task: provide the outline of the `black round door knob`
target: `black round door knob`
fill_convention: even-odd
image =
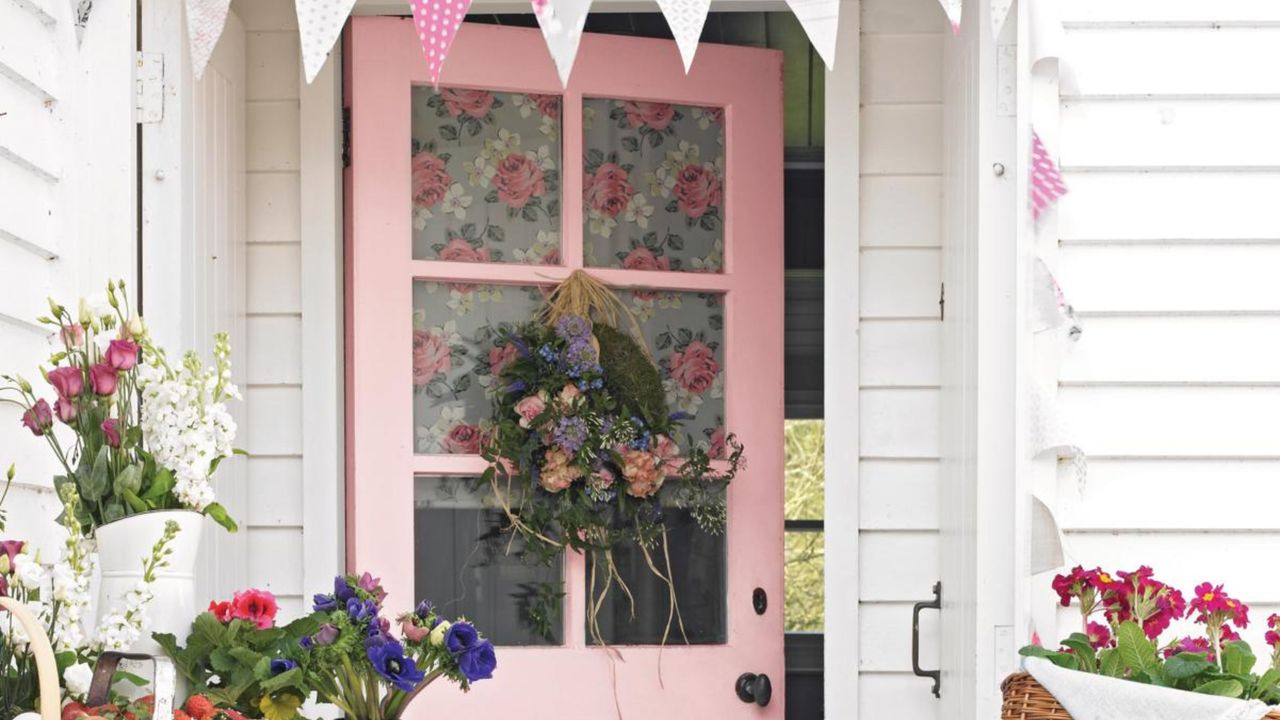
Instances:
[[[745,703],[754,703],[762,707],[767,706],[771,700],[772,692],[772,686],[769,677],[765,674],[748,673],[741,674],[737,679],[735,685],[735,691],[738,698]]]

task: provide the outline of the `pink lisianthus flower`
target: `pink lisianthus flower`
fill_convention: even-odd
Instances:
[[[58,419],[65,424],[70,424],[78,414],[78,410],[75,402],[64,398],[59,398],[54,405],[54,411]]]
[[[72,399],[78,397],[84,390],[84,376],[80,369],[73,367],[58,367],[48,372],[47,379],[61,399]]]
[[[39,398],[34,405],[22,415],[22,424],[36,436],[43,436],[52,428],[53,412],[47,401]]]
[[[67,326],[63,326],[60,332],[60,338],[64,345],[68,347],[78,347],[84,343],[85,337],[85,331],[83,325],[76,323]]]
[[[104,356],[104,360],[109,366],[118,371],[127,371],[133,369],[137,364],[139,353],[139,346],[133,341],[126,339],[111,340]]]
[[[118,373],[111,365],[104,363],[97,363],[90,368],[90,382],[93,392],[97,395],[106,397],[114,394],[118,383]]]
[[[113,448],[118,448],[121,444],[121,437],[117,418],[107,418],[101,424],[101,429],[109,446]]]

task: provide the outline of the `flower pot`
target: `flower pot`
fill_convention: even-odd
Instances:
[[[101,576],[96,613],[99,622],[110,614],[125,610],[127,596],[143,580],[143,565],[162,536],[167,521],[175,521],[181,529],[168,546],[167,566],[157,569],[152,590],[154,597],[146,609],[147,623],[141,635],[127,652],[161,655],[164,650],[150,637],[153,632],[173,634],[180,642],[184,642],[197,611],[195,597],[195,568],[204,519],[201,514],[185,510],[143,512],[100,526],[95,531]]]

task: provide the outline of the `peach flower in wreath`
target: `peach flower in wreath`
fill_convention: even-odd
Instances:
[[[582,469],[570,464],[571,456],[560,448],[547,449],[545,456],[545,463],[541,469],[539,476],[539,483],[542,488],[551,493],[557,493],[570,487],[574,481],[583,476]]]
[[[682,389],[695,394],[703,394],[714,384],[720,367],[715,357],[715,351],[703,342],[696,340],[689,343],[683,351],[674,352],[669,356],[668,365],[671,376]]]
[[[492,187],[497,190],[498,198],[510,207],[517,209],[524,208],[532,198],[544,195],[546,191],[544,171],[534,159],[519,153],[510,153],[498,163],[495,174],[491,180]]]
[[[536,395],[531,395],[524,398],[517,402],[514,408],[515,413],[520,417],[519,423],[520,427],[527,429],[531,426],[532,422],[544,412],[546,408],[546,398],[544,393],[540,393]]]
[[[635,192],[634,187],[629,183],[627,171],[615,163],[602,163],[594,174],[588,176],[585,181],[584,200],[589,209],[614,219],[625,210]]]
[[[627,493],[632,496],[642,498],[649,497],[656,493],[661,487],[665,478],[657,456],[645,451],[628,449],[622,453],[623,464],[622,468],[623,476],[627,483]]]
[[[633,101],[625,101],[623,107],[630,127],[635,128],[646,126],[655,130],[664,130],[669,126],[674,117],[674,107],[668,103]]]
[[[678,459],[680,450],[678,444],[671,438],[664,434],[660,434],[655,437],[654,452],[664,463],[669,463]]]
[[[413,334],[413,381],[415,386],[423,386],[428,384],[436,375],[449,372],[452,368],[452,361],[449,347],[445,339],[440,335],[424,330],[415,330]]]
[[[679,210],[691,218],[698,219],[707,213],[709,209],[720,205],[722,201],[722,187],[721,182],[713,168],[705,165],[689,164],[679,171],[673,192],[676,198]]]
[[[727,455],[726,431],[724,426],[717,426],[709,436],[709,443],[708,456],[712,459],[725,459]]]
[[[478,425],[462,423],[453,427],[441,442],[442,449],[447,453],[460,454],[479,454],[483,434]]]
[[[414,154],[412,161],[412,198],[415,206],[427,209],[434,207],[443,201],[453,181],[452,177],[448,174],[444,160],[428,150]]]
[[[491,92],[480,90],[454,89],[444,89],[440,93],[446,109],[451,116],[456,117],[464,114],[475,119],[482,119],[486,117],[492,108],[494,97]]]

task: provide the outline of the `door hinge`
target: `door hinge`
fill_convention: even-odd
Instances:
[[[351,110],[349,106],[342,109],[342,168],[350,167],[351,163]]]
[[[940,310],[940,320],[945,322],[945,282],[940,285],[940,297],[938,302]]]
[[[941,669],[925,670],[920,667],[920,614],[922,610],[931,609],[940,611],[942,607],[942,584],[939,580],[933,587],[934,599],[915,603],[913,607],[912,624],[912,643],[911,652],[912,668],[914,675],[933,680],[932,693],[936,698],[940,698],[941,676]]]
[[[162,121],[164,112],[164,53],[138,51],[136,55],[135,70],[135,123],[158,123]]]

